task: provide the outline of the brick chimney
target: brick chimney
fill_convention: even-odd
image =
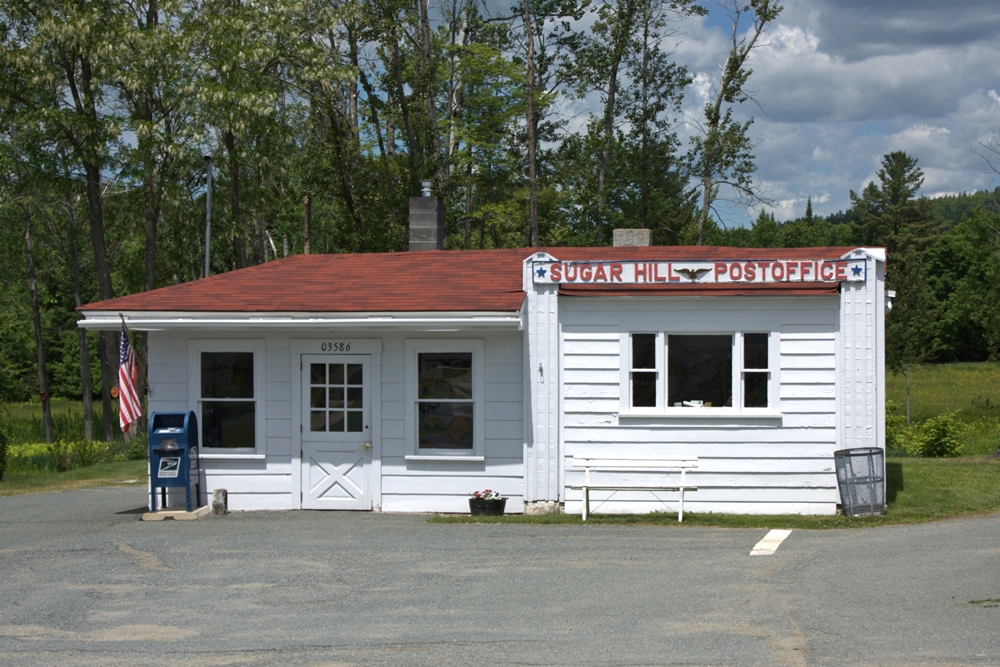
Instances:
[[[444,215],[442,198],[431,197],[431,181],[422,181],[421,197],[409,197],[409,250],[414,251],[443,249],[444,234],[443,229]]]

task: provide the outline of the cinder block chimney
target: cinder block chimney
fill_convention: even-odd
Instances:
[[[409,251],[442,250],[444,237],[443,228],[444,218],[443,199],[431,196],[431,181],[422,181],[421,197],[409,197]]]
[[[647,229],[613,229],[613,247],[647,246],[651,246],[651,230]]]

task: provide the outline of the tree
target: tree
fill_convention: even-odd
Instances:
[[[727,9],[732,25],[731,46],[719,78],[713,89],[714,98],[705,105],[702,119],[696,123],[701,136],[694,136],[688,158],[692,175],[698,179],[701,196],[701,209],[697,224],[696,245],[702,245],[706,220],[720,186],[726,186],[734,192],[738,200],[747,203],[759,202],[762,197],[752,178],[755,168],[752,142],[747,134],[754,118],[741,123],[733,118],[733,105],[753,99],[746,85],[752,71],[747,65],[751,54],[768,24],[776,19],[782,9],[774,0],[749,0],[748,4],[743,4],[744,0],[728,0]],[[752,26],[746,35],[740,35],[741,19],[748,13],[752,14]]]
[[[2,67],[5,77],[0,86],[17,106],[22,122],[40,126],[47,142],[64,142],[85,177],[91,239],[99,297],[107,300],[114,296],[111,267],[105,233],[103,173],[109,162],[109,148],[118,129],[118,119],[110,109],[108,91],[115,63],[108,57],[121,33],[119,6],[109,2],[80,2],[73,0],[45,0],[41,2],[25,3],[8,0],[0,4],[0,12],[6,20],[6,36]],[[110,393],[117,374],[117,340],[113,332],[102,332],[99,353],[101,362],[104,440],[111,440],[113,419]],[[20,81],[45,82],[30,88],[30,96],[18,85]]]
[[[892,273],[887,276],[887,286],[895,286],[896,295],[892,303],[892,310],[887,314],[885,339],[887,367],[894,373],[903,373],[906,380],[906,424],[911,424],[910,395],[910,379],[913,366],[926,360],[930,355],[931,332],[930,325],[935,316],[919,252],[910,247],[892,259]]]
[[[674,114],[678,113],[683,88],[690,82],[687,69],[672,63],[659,46],[676,31],[670,28],[669,18],[701,13],[701,8],[689,2],[667,2],[663,0],[605,0],[598,5],[590,34],[581,38],[570,70],[575,79],[576,93],[581,96],[593,91],[600,92],[602,107],[598,125],[590,124],[587,132],[598,134],[596,184],[593,209],[595,245],[604,245],[608,226],[610,192],[613,188],[609,178],[612,154],[625,138],[621,134],[618,121],[625,119],[632,127],[632,137],[638,149],[639,210],[644,222],[648,222],[650,197],[649,186],[650,165],[653,158],[672,167],[677,135],[671,129]]]

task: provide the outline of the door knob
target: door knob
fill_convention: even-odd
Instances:
[[[371,449],[371,443],[365,443],[364,445],[364,449],[367,450]]]

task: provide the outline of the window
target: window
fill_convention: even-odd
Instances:
[[[669,335],[668,340],[668,384],[667,397],[669,404],[674,407],[732,407],[732,373],[733,335]]]
[[[417,355],[417,406],[418,410],[417,449],[462,449],[471,450],[473,446],[473,428],[474,404],[472,386],[472,352],[437,353],[420,351]]]
[[[264,345],[262,341],[191,341],[189,348],[189,391],[200,428],[200,444],[204,449],[233,453],[255,453],[264,439],[263,384]]]
[[[631,335],[631,365],[630,374],[631,408],[657,408],[657,388],[658,374],[656,370],[657,366],[657,334],[637,333]]]
[[[408,458],[430,458],[481,457],[484,437],[484,410],[483,341],[412,341],[406,341],[407,362],[406,377],[406,393],[409,406],[407,418],[408,445],[407,450]]]
[[[743,395],[744,399],[743,406],[747,408],[768,408],[768,390],[769,374],[768,353],[768,334],[762,333],[745,333],[743,337]]]
[[[363,432],[363,365],[351,363],[309,363],[310,376],[309,387],[310,395],[309,428],[310,432]]]
[[[635,332],[623,337],[622,352],[628,355],[628,365],[622,371],[623,394],[622,409],[625,413],[646,414],[754,414],[754,410],[776,410],[778,405],[775,377],[777,370],[770,365],[777,360],[777,334],[768,332],[703,333],[664,334]],[[723,408],[724,412],[700,413],[704,408]]]

